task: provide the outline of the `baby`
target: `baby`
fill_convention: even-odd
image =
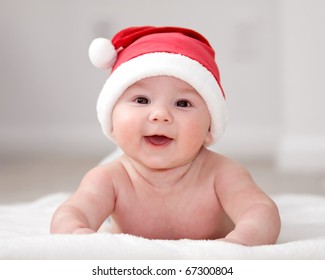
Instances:
[[[112,68],[111,73],[104,86],[98,100],[97,107],[98,117],[105,135],[116,143],[124,151],[122,156],[106,164],[97,166],[85,175],[77,191],[57,209],[52,219],[51,233],[95,233],[109,216],[113,233],[125,233],[152,239],[217,239],[250,246],[275,243],[280,232],[280,220],[277,207],[271,199],[256,185],[248,172],[235,162],[206,148],[219,139],[223,132],[226,120],[225,96],[220,82],[219,71],[214,58],[214,52],[208,41],[200,34],[192,30],[174,27],[147,27],[127,28],[116,34],[112,41],[101,39],[94,40],[89,50],[90,58],[94,65],[100,68]]]

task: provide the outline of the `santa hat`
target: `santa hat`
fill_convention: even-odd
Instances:
[[[225,128],[227,116],[225,97],[220,81],[219,71],[216,63],[214,51],[206,38],[193,30],[176,27],[157,27],[145,26],[143,27],[133,27],[122,30],[115,35],[111,41],[103,38],[97,38],[91,44],[89,50],[89,56],[92,63],[97,67],[101,69],[111,69],[110,74],[99,96],[97,103],[97,115],[104,134],[111,140],[112,124],[111,116],[114,106],[119,98],[127,88],[136,82],[148,77],[163,75],[170,76],[181,79],[190,85],[199,93],[206,103],[211,116],[211,125],[210,129],[214,142],[220,138]]]

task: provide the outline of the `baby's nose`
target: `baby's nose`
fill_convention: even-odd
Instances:
[[[151,111],[150,116],[149,118],[151,122],[156,122],[171,123],[173,119],[172,115],[166,107],[160,106],[161,107],[156,107],[155,109]]]

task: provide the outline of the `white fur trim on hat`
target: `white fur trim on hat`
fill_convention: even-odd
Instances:
[[[206,103],[211,116],[211,128],[210,128],[214,143],[220,138],[224,131],[227,119],[227,114],[226,103],[221,90],[214,76],[203,66],[198,62],[183,55],[169,53],[160,52],[145,54],[132,59],[122,64],[116,69],[112,73],[107,80],[99,96],[97,103],[97,113],[98,119],[102,127],[103,132],[108,138],[113,140],[111,136],[112,128],[112,122],[111,118],[113,109],[119,98],[128,87],[138,81],[148,77],[163,75],[172,76],[180,79],[191,85],[202,97]]]

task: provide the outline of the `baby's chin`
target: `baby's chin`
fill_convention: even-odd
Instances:
[[[167,155],[168,156],[158,156],[154,157],[154,156],[147,157],[139,162],[141,165],[150,170],[155,171],[161,171],[161,172],[170,170],[184,167],[192,163],[193,159],[194,158],[185,158],[187,159],[182,158],[178,160]]]

